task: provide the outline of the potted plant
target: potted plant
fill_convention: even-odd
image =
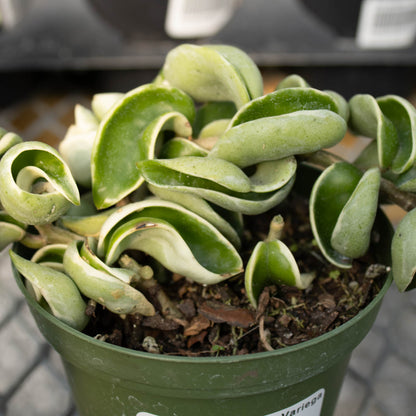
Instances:
[[[189,415],[194,414],[331,416],[351,353],[371,327],[392,278],[401,291],[413,289],[416,254],[412,241],[416,225],[415,110],[407,100],[394,95],[375,99],[367,94],[353,96],[348,102],[335,92],[316,90],[295,74],[284,79],[271,94],[263,95],[262,74],[245,52],[228,45],[184,45],[171,50],[156,80],[126,93],[95,94],[89,109],[76,105],[75,119],[58,151],[43,143],[27,141],[10,132],[1,131],[0,152],[1,249],[15,243],[10,253],[17,281],[44,336],[61,355],[80,415]],[[348,128],[373,140],[352,164],[324,150],[341,141]],[[394,232],[379,208],[380,203],[395,203],[409,211]]]

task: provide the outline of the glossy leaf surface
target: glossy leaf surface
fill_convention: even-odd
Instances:
[[[64,263],[65,271],[69,274],[83,294],[101,304],[116,314],[128,314],[139,313],[146,316],[153,315],[155,312],[152,304],[147,300],[143,294],[128,284],[104,270],[96,268],[83,258],[80,253],[83,243],[75,241],[68,246],[64,256]]]
[[[212,225],[201,217],[179,205],[170,202],[150,199],[146,201],[130,204],[121,208],[110,217],[103,226],[98,245],[97,254],[105,257],[106,263],[110,264],[116,261],[123,251],[128,248],[143,251],[156,259],[169,270],[183,275],[199,283],[210,284],[216,283],[242,271],[242,260],[233,245]]]
[[[92,153],[92,170],[93,192],[95,204],[99,209],[108,207],[114,204],[137,188],[143,182],[136,168],[136,162],[140,161],[143,156],[143,148],[140,144],[143,134],[150,123],[164,114],[172,112],[179,112],[191,122],[194,117],[194,104],[188,96],[176,88],[147,84],[129,92],[109,111],[101,122],[94,145]]]
[[[25,259],[12,251],[10,251],[10,256],[15,267],[30,283],[38,289],[53,315],[70,326],[81,331],[86,325],[89,320],[85,313],[86,304],[82,298],[78,289],[74,282],[65,274],[49,267],[38,264]]]
[[[79,204],[80,200],[78,189],[69,168],[56,151],[48,145],[40,142],[25,142],[13,146],[3,157],[0,162],[0,200],[6,211],[17,220],[26,224],[36,225],[51,222],[58,218],[68,210],[70,204]],[[34,193],[33,188],[39,180],[45,181],[51,187],[50,192]]]
[[[416,259],[416,244],[414,243],[416,226],[416,209],[411,210],[413,211],[408,212],[398,225],[396,229],[393,237],[391,249],[392,251],[392,268],[393,278],[398,288],[402,292],[411,289],[415,287]]]

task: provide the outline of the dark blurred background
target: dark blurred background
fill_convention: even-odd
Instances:
[[[0,105],[4,107],[37,91],[73,91],[78,88],[84,91],[126,91],[140,84],[151,80],[161,65],[168,50],[180,43],[225,43],[237,46],[248,52],[266,74],[276,70],[286,73],[298,73],[304,76],[311,85],[319,88],[336,90],[348,98],[356,92],[370,93],[376,96],[391,93],[409,95],[416,87],[416,49],[414,39],[416,20],[416,1],[405,0],[203,0],[0,0]]]

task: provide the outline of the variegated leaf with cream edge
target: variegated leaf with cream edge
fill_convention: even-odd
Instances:
[[[296,162],[294,158],[287,158],[274,162],[259,164],[253,176],[249,177],[235,165],[226,160],[210,157],[186,157],[171,159],[148,160],[139,163],[138,167],[142,175],[149,184],[160,193],[165,189],[196,195],[221,207],[233,211],[250,215],[258,214],[266,211],[281,202],[287,195],[293,184],[296,167]]]
[[[107,264],[112,264],[117,260],[124,250],[131,249],[142,251],[153,257],[170,271],[181,274],[194,281],[204,284],[212,284],[217,283],[241,272],[243,267],[241,258],[233,245],[211,224],[200,216],[177,204],[171,202],[154,199],[150,199],[121,207],[104,223],[98,243],[97,254],[105,259]]]
[[[370,169],[364,174],[352,165],[345,162],[340,162],[332,165],[323,172],[313,186],[310,201],[310,218],[313,234],[322,252],[329,262],[341,268],[349,268],[352,264],[352,259],[364,255],[369,246],[371,231],[376,215],[380,182],[380,173],[378,168]]]
[[[76,205],[80,203],[80,198],[78,189],[69,168],[55,149],[45,143],[37,142],[24,142],[15,145],[7,151],[0,161],[0,201],[5,210],[15,219],[25,224],[36,225],[49,223],[54,221],[66,212],[72,203]]]
[[[220,137],[211,151],[209,156],[225,159],[241,167],[246,167],[263,161],[279,159],[295,155],[313,152],[337,144],[345,135],[347,128],[346,121],[332,110],[305,110],[274,116],[260,118],[245,122],[229,129]]]
[[[65,252],[64,259],[64,267],[66,272],[74,281],[82,294],[91,299],[104,306],[111,311],[117,314],[128,314],[139,313],[146,316],[150,316],[154,315],[155,311],[153,306],[142,293],[134,288],[110,271],[101,266],[97,268],[93,266],[99,261],[96,257],[90,265],[92,254],[85,259],[85,253],[89,250],[83,246],[86,243],[74,241],[70,244]]]
[[[406,214],[397,227],[394,234],[391,247],[392,253],[392,272],[394,280],[398,288],[402,292],[416,288],[415,272],[416,274],[416,245],[414,242],[415,238],[416,220],[416,208]]]
[[[202,46],[187,44],[183,44],[170,51],[167,55],[160,76],[171,85],[181,89],[200,102],[223,101],[232,101],[239,108],[251,100],[263,94],[263,84],[261,75],[259,70],[249,56],[237,48],[223,45],[210,45]]]
[[[85,312],[86,305],[76,285],[72,279],[65,274],[52,268],[27,260],[10,250],[10,256],[14,265],[19,272],[38,290],[42,297],[41,304],[45,301],[45,308],[49,310],[55,317],[72,327],[78,330],[82,330],[87,324],[89,319]]]
[[[314,274],[306,273],[301,274],[295,258],[290,250],[287,246],[281,239],[282,228],[284,224],[282,216],[275,216],[271,222],[269,236],[265,241],[261,241],[257,243],[248,261],[245,272],[245,287],[248,299],[253,306],[257,307],[258,299],[262,291],[267,285],[276,284],[283,284],[296,287],[300,289],[305,289],[310,285],[315,276]]]
[[[187,123],[179,123],[182,129],[189,129],[188,123],[192,123],[195,113],[194,105],[190,97],[176,88],[152,84],[146,84],[127,93],[114,105],[101,121],[93,147],[91,164],[94,201],[98,209],[106,208],[116,203],[139,187],[143,181],[136,167],[136,163],[154,151],[148,147],[155,145],[155,128],[161,127],[160,122],[155,120],[167,113],[177,112],[182,114],[188,121]],[[152,130],[149,134],[151,138],[146,143],[141,144],[142,137],[148,127]],[[153,125],[149,127],[150,123],[155,123],[159,126]]]

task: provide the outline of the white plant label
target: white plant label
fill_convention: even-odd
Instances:
[[[292,406],[289,407],[270,414],[264,416],[320,416],[324,397],[325,389],[321,389],[316,392],[308,397]],[[140,412],[135,416],[158,416],[153,414],[145,412]]]
[[[325,390],[323,389],[318,390],[318,391],[294,405],[289,407],[270,414],[264,416],[320,416],[324,397]]]
[[[364,0],[361,4],[356,40],[359,47],[364,48],[402,48],[410,46],[414,40],[416,32],[416,0]]]
[[[165,25],[165,30],[168,35],[173,38],[187,38],[212,36],[222,29],[232,16],[237,5],[236,0],[206,0],[202,1],[192,0],[169,0],[167,10]]]

